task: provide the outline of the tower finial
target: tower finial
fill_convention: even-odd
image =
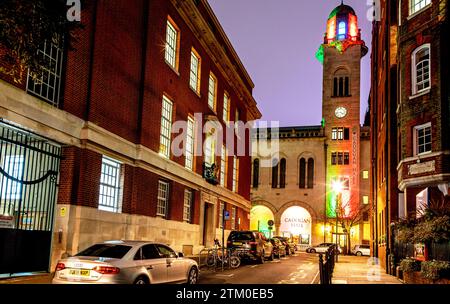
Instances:
[[[341,5],[345,4],[343,2],[343,0],[341,0]]]

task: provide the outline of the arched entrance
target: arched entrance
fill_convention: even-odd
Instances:
[[[265,234],[267,236],[265,237],[270,237],[271,231],[269,228],[268,221],[270,220],[274,221],[274,215],[272,211],[267,207],[262,205],[256,205],[251,209],[250,216],[250,230],[259,231]],[[276,231],[275,230],[275,227],[273,227],[272,232]]]
[[[281,236],[292,237],[295,243],[303,245],[311,245],[312,221],[312,217],[308,210],[302,207],[298,206],[293,206],[286,209],[282,214],[280,220],[280,227],[279,229]]]

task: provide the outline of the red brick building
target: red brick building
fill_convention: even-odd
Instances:
[[[450,178],[450,118],[449,72],[449,43],[448,5],[445,1],[431,0],[387,1],[381,0],[379,14],[380,20],[373,23],[373,33],[371,109],[372,137],[372,163],[374,167],[372,178],[373,207],[372,212],[373,231],[372,235],[374,255],[380,258],[384,267],[389,270],[395,241],[391,224],[397,220],[409,216],[415,217],[422,194],[428,192],[425,202],[429,202],[431,196],[440,196],[448,194]]]
[[[40,136],[59,151],[53,156],[60,162],[58,186],[53,200],[47,199],[47,208],[40,211],[50,224],[45,230],[35,225],[38,205],[17,203],[26,199],[17,184],[7,184],[6,178],[2,179],[3,186],[19,190],[12,199],[2,200],[4,215],[13,218],[12,236],[23,230],[40,231],[50,236],[44,246],[47,256],[47,264],[33,265],[19,271],[47,270],[62,254],[74,254],[95,242],[111,239],[142,239],[163,242],[186,254],[198,253],[203,247],[212,245],[215,238],[221,235],[221,209],[229,210],[231,219],[225,223],[225,230],[249,228],[250,194],[250,158],[248,136],[233,136],[235,148],[223,150],[230,142],[212,140],[199,155],[206,138],[215,132],[202,133],[203,126],[208,120],[217,129],[226,130],[229,121],[251,121],[261,117],[252,94],[253,83],[219,23],[207,1],[134,1],[133,5],[121,0],[111,1],[87,1],[81,12],[83,28],[77,31],[78,40],[73,43],[75,51],[48,45],[42,52],[53,63],[41,83],[25,76],[18,84],[6,75],[0,76],[0,116],[5,123],[1,129],[27,133],[29,137]],[[8,160],[1,160],[5,171],[14,177],[13,163],[27,175],[27,162],[17,153],[9,153]],[[177,121],[187,123],[186,133],[181,134],[171,125]],[[179,135],[186,144],[180,146],[181,154],[177,152],[175,140]],[[2,145],[14,145],[12,138],[2,134]],[[237,155],[238,143],[245,143],[246,155]],[[17,268],[9,268],[3,264],[0,273],[17,272]],[[30,214],[26,228],[21,221],[26,212]],[[39,163],[43,171],[53,172],[43,163]],[[42,200],[43,194],[35,189],[37,200]]]

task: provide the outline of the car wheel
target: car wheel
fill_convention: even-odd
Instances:
[[[144,276],[139,276],[134,282],[134,284],[138,285],[142,285],[149,284],[148,280],[149,279]]]
[[[310,249],[310,253],[316,253],[316,250],[314,249]]]
[[[271,261],[275,260],[274,259],[274,252],[272,251],[270,256],[269,259]]]
[[[198,278],[198,271],[196,267],[192,267],[189,272],[188,277],[188,279],[187,283],[190,284],[197,284]]]
[[[362,252],[359,251],[355,254],[358,256],[362,256]]]
[[[260,264],[264,264],[265,262],[265,254],[266,253],[262,252],[259,258],[259,262]]]

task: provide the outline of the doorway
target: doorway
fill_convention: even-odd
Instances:
[[[209,203],[205,202],[204,207],[203,229],[203,238],[202,242],[203,246],[208,246],[213,244],[214,242],[214,205]]]

